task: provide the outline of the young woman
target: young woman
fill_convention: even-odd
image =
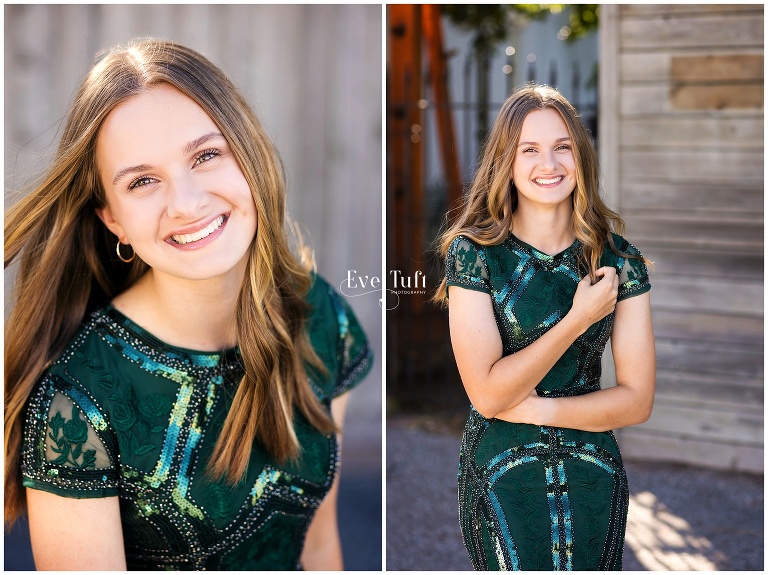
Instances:
[[[489,136],[477,175],[459,217],[441,239],[442,254],[446,256],[446,277],[435,298],[449,305],[451,339],[459,371],[472,405],[462,444],[459,474],[460,522],[469,556],[477,570],[577,570],[620,569],[628,500],[627,480],[612,429],[643,422],[650,416],[655,386],[655,352],[649,305],[649,284],[644,257],[620,235],[624,222],[600,200],[596,152],[575,110],[555,89],[531,84],[513,94],[503,106]],[[601,355],[610,337],[618,386],[600,389]]]
[[[5,215],[5,264],[19,259],[14,306],[5,326],[5,524],[27,509],[37,569],[339,569],[341,561],[335,509],[340,430],[348,390],[367,373],[371,357],[367,341],[348,305],[311,269],[307,251],[298,246],[301,257],[292,254],[286,233],[284,180],[279,157],[247,103],[221,71],[200,54],[173,43],[145,40],[111,51],[87,75],[70,110],[55,159],[43,181]]]

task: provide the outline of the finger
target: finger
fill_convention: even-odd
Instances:
[[[597,271],[602,271],[603,275],[606,277],[614,277],[617,275],[616,270],[614,267],[610,266],[605,266],[601,268]]]

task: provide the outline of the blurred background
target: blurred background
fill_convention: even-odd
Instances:
[[[630,569],[763,569],[763,337],[764,264],[763,205],[764,178],[763,85],[763,5],[416,5],[387,7],[387,269],[401,270],[404,277],[426,273],[428,293],[403,295],[397,307],[387,312],[387,566],[391,569],[470,569],[463,547],[455,554],[461,543],[457,517],[455,477],[461,429],[469,407],[450,347],[446,312],[426,302],[445,271],[434,255],[434,243],[448,210],[471,183],[479,151],[500,106],[515,87],[529,81],[552,85],[574,104],[594,138],[600,155],[604,200],[627,221],[625,236],[653,262],[651,300],[657,352],[657,395],[650,421],[617,432],[633,491],[627,540]],[[741,482],[742,501],[728,504],[739,511],[726,528],[721,501]],[[603,386],[615,385],[610,350],[604,356]],[[443,468],[452,475],[441,492],[437,488],[441,457],[451,459]],[[726,541],[751,542],[752,553],[721,546]],[[424,537],[402,529],[416,520]],[[421,500],[430,501],[430,520],[423,519]],[[680,498],[687,491],[698,495],[691,506]],[[696,490],[705,476],[712,491]],[[431,479],[423,489],[416,482],[427,473]],[[444,503],[449,507],[444,516],[435,509]]]
[[[6,5],[4,9],[5,123],[5,206],[9,205],[46,166],[56,144],[70,100],[100,51],[136,37],[150,36],[182,43],[202,53],[225,71],[248,99],[281,153],[288,176],[288,212],[300,225],[307,242],[314,248],[319,272],[338,289],[352,268],[360,274],[381,277],[382,95],[382,11],[380,6],[150,5]],[[362,295],[348,299],[369,337],[377,359],[369,376],[351,395],[345,430],[339,517],[347,569],[381,570],[381,428],[382,316],[377,295]],[[23,523],[5,540],[5,569],[33,569]],[[5,276],[6,299],[10,294],[12,270]]]

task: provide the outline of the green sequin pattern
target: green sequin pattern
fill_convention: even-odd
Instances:
[[[245,478],[236,487],[210,479],[204,472],[243,372],[237,348],[220,353],[203,353],[172,347],[162,343],[112,307],[94,312],[64,352],[46,372],[28,401],[22,459],[23,485],[74,498],[119,496],[128,569],[219,570],[292,570],[300,567],[300,555],[309,522],[333,483],[339,465],[336,435],[317,432],[299,413],[295,417],[295,430],[303,451],[298,461],[279,464],[255,444]],[[371,368],[372,354],[364,334],[349,306],[323,279],[317,276],[307,300],[314,309],[309,324],[310,339],[328,371],[325,375],[309,369],[310,384],[327,409],[332,399],[357,384]]]
[[[620,570],[628,502],[628,487],[619,449],[613,434],[519,424],[484,417],[471,407],[461,446],[458,477],[460,521],[464,542],[476,570]],[[569,312],[580,276],[578,261],[582,247],[578,241],[559,254],[547,255],[510,234],[501,245],[481,246],[461,235],[449,247],[446,262],[447,285],[489,293],[503,346],[504,357],[526,347],[559,322]],[[572,344],[535,389],[540,396],[559,397],[587,394],[600,389],[601,357],[612,330],[614,318],[614,313],[594,324]],[[619,278],[618,301],[647,292],[650,288],[646,267],[640,259],[620,256],[606,246],[599,265],[615,267]],[[639,255],[639,251],[622,237],[614,234],[614,244],[624,254]]]

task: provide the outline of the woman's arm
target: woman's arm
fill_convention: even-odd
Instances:
[[[43,491],[26,488],[29,522],[29,528],[36,570],[126,570],[126,564],[118,497],[83,499],[67,498]]]
[[[650,312],[650,293],[646,293],[618,302],[611,340],[616,373],[617,386],[580,396],[561,398],[536,397],[532,394],[517,406],[498,415],[498,418],[513,422],[552,426],[599,432],[641,423],[649,418],[652,410],[656,377],[655,345]]]
[[[337,473],[334,483],[326,497],[319,507],[309,526],[301,558],[302,564],[305,570],[343,570],[343,560],[337,520],[337,500],[339,480],[339,473]],[[334,422],[340,431],[337,435],[339,444],[339,454],[341,454],[341,432],[349,394],[345,393],[332,401],[331,409]]]
[[[502,345],[489,294],[450,286],[449,313],[451,341],[459,372],[470,400],[477,411],[487,418],[495,417],[525,400],[536,386],[579,336],[593,324],[612,312],[616,304],[618,281],[614,267],[604,267],[596,271],[600,280],[592,286],[588,275],[579,282],[571,309],[564,318],[532,344],[511,355],[502,358]]]

